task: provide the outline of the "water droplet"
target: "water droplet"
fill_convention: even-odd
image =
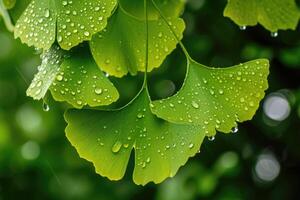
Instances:
[[[238,131],[238,127],[237,126],[233,128],[232,128],[231,132],[233,133],[237,133]]]
[[[104,91],[100,88],[96,88],[95,91],[95,92],[97,95],[101,95],[103,92]]]
[[[122,146],[122,143],[119,141],[117,141],[112,147],[112,152],[114,153],[118,153],[120,150]]]
[[[271,37],[275,37],[274,38],[278,36],[278,32],[272,32],[271,35]]]
[[[49,105],[45,102],[43,102],[43,110],[46,112],[48,112],[50,109]]]
[[[199,108],[199,104],[197,102],[193,101],[192,104],[192,106],[196,109],[198,109]]]
[[[191,144],[190,142],[189,147],[191,150],[194,146],[194,144],[192,143]]]
[[[50,10],[48,8],[45,12],[45,16],[46,18],[50,17]]]
[[[213,136],[209,137],[208,138],[209,141],[214,141],[215,139],[215,137]]]
[[[243,31],[247,29],[247,27],[245,26],[240,26],[240,30],[244,30]]]
[[[142,119],[143,118],[143,114],[142,113],[138,113],[137,116],[138,119]]]
[[[63,76],[62,75],[58,75],[56,78],[57,81],[62,81],[63,80]]]

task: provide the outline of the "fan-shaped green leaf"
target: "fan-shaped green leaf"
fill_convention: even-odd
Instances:
[[[277,32],[278,30],[295,29],[298,23],[300,15],[300,12],[294,0],[229,0],[224,12],[224,16],[231,18],[234,22],[240,26],[253,26],[259,23],[267,29],[272,32]]]
[[[174,176],[180,166],[184,164],[190,156],[194,155],[198,152],[204,136],[198,127],[187,125],[178,125],[167,122],[157,118],[151,113],[149,105],[150,101],[145,88],[138,97],[131,103],[122,109],[111,111],[87,110],[71,110],[66,113],[65,117],[68,124],[66,131],[68,139],[77,150],[81,157],[91,161],[100,175],[105,176],[112,180],[119,180],[124,176],[130,155],[133,149],[135,150],[135,165],[133,177],[135,183],[144,185],[151,181],[158,183],[162,181],[167,177]],[[123,122],[126,118],[126,123]]]
[[[145,20],[140,20],[127,14],[120,5],[116,12],[110,20],[108,26],[105,30],[94,36],[90,43],[92,53],[98,65],[104,71],[111,75],[121,77],[125,75],[129,72],[134,75],[139,71],[144,71],[145,67],[145,59],[144,55],[146,50],[145,45]],[[149,53],[151,56],[149,62],[149,71],[161,65],[166,56],[174,50],[177,44],[177,41],[166,23],[161,19],[149,21]],[[180,40],[185,27],[183,20],[179,18],[171,18],[170,22],[174,28]]]
[[[162,118],[171,122],[184,124],[185,123],[197,125],[201,126],[205,133],[209,136],[215,135],[215,129],[225,133],[230,132],[233,127],[237,126],[236,122],[242,122],[251,119],[258,108],[260,100],[264,97],[264,92],[268,86],[267,80],[269,65],[268,61],[262,59],[249,62],[228,68],[209,68],[199,64],[194,61],[190,61],[188,68],[187,77],[181,90],[174,96],[166,99],[153,102],[152,106],[152,110],[157,116]]]
[[[38,48],[49,49],[54,42],[57,34],[57,41],[63,49],[69,49],[84,41],[90,40],[94,34],[105,28],[107,24],[107,19],[111,14],[117,3],[116,0],[100,0],[86,1],[54,0],[32,0],[27,8],[16,24],[15,37],[20,37],[21,41],[31,46],[33,45]]]
[[[27,92],[27,95],[32,97],[37,100],[42,99],[50,88],[54,98],[59,101],[65,101],[77,108],[81,108],[86,105],[93,106],[97,106],[108,105],[117,100],[119,96],[117,90],[104,74],[97,66],[90,55],[74,53],[69,57],[65,51],[61,50],[58,46],[54,45],[51,49],[45,51],[42,56],[42,63],[37,74],[34,79]]]
[[[56,78],[51,87],[51,92],[55,100],[62,101],[66,101],[72,105],[77,108],[81,108],[86,105],[92,106],[93,107],[103,105],[108,105],[116,101],[119,97],[118,91],[109,80],[101,71],[93,60],[88,56],[83,55],[81,54],[74,55],[70,58],[65,59],[61,66]]]

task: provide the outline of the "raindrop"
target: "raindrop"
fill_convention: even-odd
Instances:
[[[215,137],[213,136],[209,137],[208,138],[209,141],[214,141],[215,139]]]
[[[237,133],[239,130],[237,126],[233,127],[235,128],[232,128],[231,132],[233,133]]]
[[[112,146],[112,152],[114,153],[118,153],[120,150],[122,146],[122,143],[118,141]]]
[[[244,29],[245,31],[247,27],[245,26],[240,26],[240,30],[244,31]]]
[[[271,37],[275,37],[274,38],[278,36],[278,32],[271,32]]]
[[[103,92],[104,91],[100,88],[96,88],[95,91],[95,92],[97,95],[101,95]]]
[[[45,102],[43,102],[43,110],[46,112],[48,112],[50,109],[49,105]]]
[[[192,106],[196,109],[198,109],[199,108],[199,104],[197,102],[193,101],[192,104]]]

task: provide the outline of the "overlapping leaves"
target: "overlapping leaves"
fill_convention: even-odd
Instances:
[[[42,99],[49,90],[57,101],[66,101],[79,110],[73,109],[67,111],[65,117],[68,124],[66,131],[68,139],[77,150],[80,156],[92,162],[100,175],[105,176],[112,180],[119,180],[124,176],[130,156],[134,152],[135,164],[133,178],[135,183],[144,185],[151,181],[158,183],[169,177],[174,176],[181,165],[185,164],[188,158],[195,155],[199,150],[204,137],[214,135],[216,130],[224,132],[228,132],[240,122],[251,119],[255,113],[267,87],[268,61],[262,59],[248,62],[240,65],[228,68],[210,68],[194,62],[186,52],[188,60],[188,67],[186,79],[183,87],[176,95],[167,99],[152,102],[147,90],[146,75],[145,82],[141,91],[129,104],[122,108],[114,110],[104,110],[80,109],[87,105],[93,107],[97,106],[108,105],[117,100],[119,96],[117,90],[99,68],[111,75],[121,77],[129,73],[134,75],[139,71],[150,71],[160,66],[167,55],[172,52],[181,39],[184,28],[184,23],[179,17],[184,5],[182,0],[155,0],[151,1],[129,0],[110,1],[102,0],[84,1],[32,0],[28,7],[17,23],[16,36],[20,37],[22,41],[40,48],[46,49],[42,56],[42,63],[27,93],[35,99]],[[69,49],[86,40],[90,40],[90,46],[95,62],[92,56],[83,52],[81,48],[68,52],[61,49]],[[53,44],[56,39],[60,47]],[[113,14],[106,25],[107,18]]]
[[[144,41],[145,25],[145,17],[143,11],[144,1],[134,0],[134,2],[126,0],[120,0],[119,6],[115,13],[110,20],[106,29],[93,37],[92,41],[90,42],[91,50],[96,61],[102,70],[113,76],[121,77],[127,74],[128,72],[133,75],[137,74],[138,71],[144,71],[145,67],[145,44],[140,41]],[[175,48],[178,42],[170,30],[168,26],[159,15],[151,3],[151,1],[148,1],[149,19],[149,48],[148,50],[151,56],[149,63],[148,72],[160,66],[168,54],[170,54]],[[182,9],[183,2],[180,0],[175,0],[161,1],[157,0],[158,4],[163,11],[169,18],[169,23],[171,23],[180,39],[185,28],[183,20],[178,17],[179,14]]]
[[[300,11],[296,4],[295,0],[228,0],[228,3],[226,7],[224,12],[224,16],[231,18],[234,22],[240,26],[253,26],[259,23],[263,26],[270,31],[274,33],[278,31],[278,30],[295,29],[298,23],[300,16]]]
[[[112,12],[117,4],[116,0],[95,0],[91,1],[53,0],[32,0],[27,8],[16,24],[15,37],[20,37],[22,41],[30,46],[34,46],[40,48],[49,49],[55,41],[56,37],[58,42],[63,49],[69,49],[84,41],[90,40],[93,35],[106,27],[107,23],[107,18],[110,17]]]
[[[256,60],[252,61],[232,67],[226,68],[215,68],[207,67],[190,60],[188,66],[188,73],[184,84],[181,90],[174,96],[167,99],[153,102],[152,106],[152,110],[157,116],[174,123],[199,125],[204,133],[209,136],[215,135],[216,130],[227,133],[237,126],[237,122],[243,122],[252,118],[259,106],[259,103],[264,96],[264,92],[268,87],[267,78],[268,74],[269,64],[267,60]]]
[[[135,183],[144,185],[151,181],[158,183],[162,182],[167,177],[171,177],[175,175],[179,167],[185,163],[189,157],[195,155],[198,151],[202,142],[204,135],[197,126],[183,125],[174,124],[157,118],[151,113],[149,105],[150,100],[146,89],[143,89],[136,99],[127,106],[118,110],[108,111],[86,110],[71,110],[66,113],[65,118],[69,125],[66,130],[67,136],[70,141],[76,148],[80,156],[92,162],[98,173],[112,180],[119,180],[124,176],[132,150],[134,149],[135,161],[135,165],[133,177]]]

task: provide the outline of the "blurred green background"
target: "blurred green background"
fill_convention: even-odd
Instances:
[[[269,78],[270,87],[265,98],[253,120],[239,125],[238,133],[228,135],[218,134],[214,141],[205,140],[200,153],[188,161],[175,177],[158,185],[150,184],[144,187],[134,185],[131,179],[132,163],[124,179],[118,182],[112,182],[96,174],[92,165],[79,157],[75,150],[67,140],[64,133],[65,124],[62,113],[69,106],[53,102],[49,96],[46,100],[51,108],[47,113],[43,109],[43,102],[35,102],[26,96],[25,92],[40,62],[38,54],[35,50],[22,44],[6,31],[2,21],[0,21],[0,200],[29,199],[85,199],[90,200],[123,199],[189,200],[198,199],[237,200],[242,199],[299,199],[300,170],[300,27],[295,31],[280,31],[275,39],[262,26],[250,27],[243,31],[228,19],[221,16],[227,1],[190,0],[184,15],[187,26],[184,42],[192,56],[201,63],[212,66],[229,66],[253,59],[264,57],[271,60],[271,74]],[[185,60],[179,48],[169,56],[162,67],[150,74],[150,89],[153,99],[163,98],[172,95],[181,87],[185,73]],[[122,98],[119,105],[125,104],[134,96],[141,85],[141,77],[126,77],[120,80],[112,79],[122,94]]]

